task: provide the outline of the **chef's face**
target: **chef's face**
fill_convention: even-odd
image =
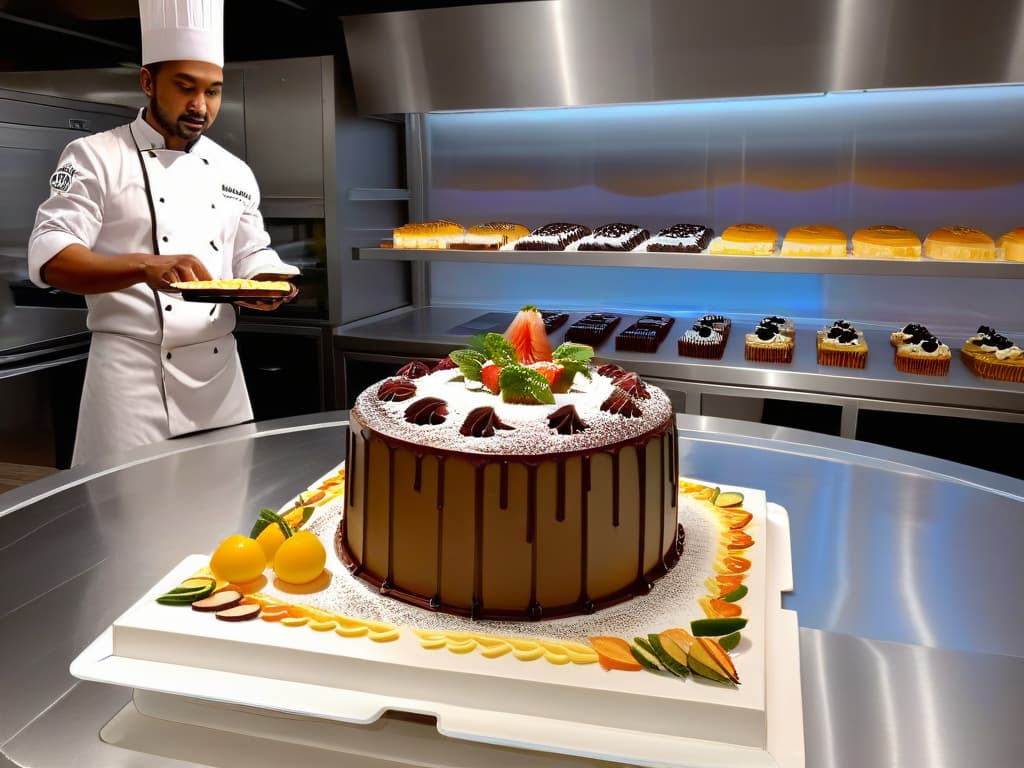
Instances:
[[[140,78],[143,89],[150,98],[147,116],[150,122],[166,138],[168,149],[182,149],[199,138],[212,124],[219,111],[223,84],[223,69],[211,63],[195,61],[166,61],[152,68],[143,68]]]

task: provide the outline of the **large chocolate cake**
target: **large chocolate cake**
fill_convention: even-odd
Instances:
[[[337,534],[338,555],[354,574],[386,594],[419,606],[475,618],[538,619],[590,612],[648,591],[654,581],[677,563],[682,550],[682,531],[677,522],[677,439],[672,405],[663,391],[608,365],[586,377],[578,374],[570,391],[554,395],[554,404],[509,403],[485,388],[469,389],[457,368],[438,370],[418,378],[396,377],[375,384],[360,394],[351,413],[346,475],[345,512]]]

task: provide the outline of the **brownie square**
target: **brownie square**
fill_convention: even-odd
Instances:
[[[648,315],[640,318],[616,336],[616,349],[626,351],[655,352],[668,333],[674,322],[674,318],[668,316]]]
[[[621,320],[619,315],[603,313],[592,313],[570,325],[565,334],[565,341],[595,345],[603,341]]]

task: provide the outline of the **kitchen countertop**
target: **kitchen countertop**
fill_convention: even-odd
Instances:
[[[1019,543],[1024,537],[1024,480],[866,443],[746,422],[680,415],[680,470],[684,476],[761,489],[789,511],[795,591],[784,596],[783,606],[798,611],[806,766],[921,766],[1009,768],[1020,764],[1024,734],[1017,722],[1019,692],[1024,685],[1024,597],[1019,589]],[[99,465],[72,468],[0,496],[0,604],[0,763],[37,768],[211,765],[190,727],[128,714],[131,690],[77,680],[68,673],[69,661],[187,554],[209,552],[225,535],[247,530],[260,507],[279,508],[345,457],[348,413],[334,412],[241,426],[137,449]],[[301,761],[299,747],[284,749],[272,740],[223,734],[222,739],[249,768]],[[369,751],[345,759],[345,765],[394,768],[397,745],[382,739]],[[556,755],[534,755],[526,765],[594,766],[600,763]],[[442,738],[430,723],[417,721],[410,726],[424,748]],[[138,734],[160,737],[158,750]]]

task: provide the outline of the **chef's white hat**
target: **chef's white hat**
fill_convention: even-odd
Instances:
[[[190,60],[208,62],[223,67],[224,62],[223,43],[223,0],[139,0],[142,41],[142,65],[171,60]]]

